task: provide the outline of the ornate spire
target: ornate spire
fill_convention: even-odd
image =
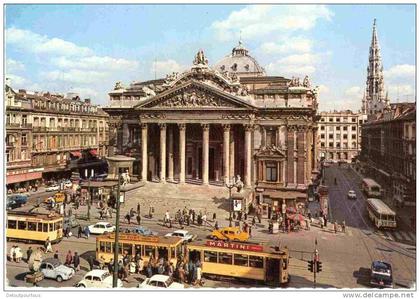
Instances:
[[[376,19],[374,19],[373,27],[372,32],[372,38],[369,53],[369,61],[367,69],[366,94],[366,109],[368,114],[373,114],[380,111],[384,108],[385,100],[385,92],[384,83],[383,68],[380,47],[378,38],[377,34],[376,23]]]

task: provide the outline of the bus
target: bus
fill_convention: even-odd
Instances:
[[[229,242],[210,240],[204,241],[195,241],[186,245],[188,259],[196,260],[200,260],[202,264],[202,274],[209,276],[224,276],[259,281],[271,286],[279,286],[287,284],[291,279],[288,272],[289,260],[289,253],[287,247],[281,249],[278,247],[249,243]]]
[[[7,211],[7,224],[6,236],[8,240],[11,239],[23,241],[45,242],[48,237],[52,244],[59,242],[63,237],[63,217],[55,213],[47,214],[35,213],[19,211]]]
[[[374,224],[378,229],[385,228],[396,228],[397,225],[396,220],[396,213],[387,206],[382,200],[375,198],[367,198],[367,208],[369,217]]]
[[[368,178],[364,178],[362,182],[362,189],[363,191],[368,197],[379,198],[382,196],[382,192],[381,187],[377,182],[372,179]]]
[[[152,255],[157,259],[162,258],[166,259],[170,262],[176,264],[177,258],[180,254],[183,254],[183,248],[182,246],[183,242],[182,238],[178,237],[150,236],[144,236],[134,233],[119,233],[119,259],[121,259],[125,253],[134,258],[138,253],[146,263]],[[96,259],[104,263],[109,263],[114,257],[115,233],[108,233],[97,237],[96,242]]]

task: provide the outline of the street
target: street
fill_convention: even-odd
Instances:
[[[291,277],[289,288],[313,288],[313,274],[307,270],[307,260],[311,259],[315,241],[317,240],[320,259],[323,263],[323,271],[317,274],[317,288],[369,288],[369,271],[372,260],[381,260],[389,262],[393,265],[395,288],[409,288],[414,285],[415,275],[415,234],[408,231],[378,231],[371,224],[366,214],[365,198],[360,189],[361,177],[350,167],[339,167],[335,165],[325,169],[325,184],[329,186],[330,222],[326,228],[321,228],[315,219],[310,230],[301,230],[297,232],[269,234],[267,218],[256,225],[252,232],[252,241],[265,244],[287,246],[291,256],[289,269]],[[135,211],[138,202],[140,202],[142,219],[141,224],[162,235],[180,228],[178,224],[174,224],[171,230],[161,223],[166,210],[173,217],[176,211],[185,207],[208,213],[208,220],[216,212],[220,228],[228,225],[228,211],[226,202],[227,192],[226,188],[212,186],[206,187],[186,185],[166,184],[164,185],[149,183],[145,187],[127,192],[126,201],[121,208],[120,221],[124,226],[128,225],[123,218],[132,207]],[[86,256],[95,253],[95,236],[91,236],[87,239],[77,239],[77,234],[74,228],[73,236],[53,246],[53,251],[58,250],[62,262],[68,250],[77,251],[81,257],[81,269],[71,281],[58,282],[46,279],[39,283],[39,287],[69,287],[81,280],[88,268]],[[29,286],[22,280],[28,269],[26,262],[17,263],[7,262],[7,276],[10,286]],[[206,279],[204,287],[265,287],[233,279],[212,280]],[[214,224],[211,220],[208,226],[189,225],[184,228],[204,240],[209,235]],[[135,287],[144,278],[140,275],[131,275],[128,282],[124,282],[124,287]],[[81,226],[99,221],[98,209],[92,205],[91,221],[79,220]],[[334,233],[332,222],[337,221],[340,225],[344,219],[346,223],[346,231]],[[28,210],[40,194],[31,195],[29,204],[19,209]],[[8,242],[8,251],[12,245],[18,244],[25,253],[29,244]],[[347,199],[347,193],[350,189],[356,191],[357,200]],[[81,206],[77,211],[77,215],[86,215],[87,206]],[[156,209],[152,219],[147,216],[150,205]],[[310,202],[311,207],[319,203]],[[252,215],[246,220],[251,223]],[[337,178],[337,185],[334,185],[334,178]],[[108,219],[112,223],[115,219]]]

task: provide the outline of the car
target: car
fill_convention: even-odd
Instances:
[[[60,191],[60,186],[58,185],[52,185],[50,186],[45,189],[47,191],[45,192]]]
[[[211,239],[220,240],[241,241],[245,241],[249,240],[250,237],[248,233],[240,230],[238,227],[226,227],[218,230],[214,230],[211,234],[210,237]]]
[[[63,222],[63,228],[64,230],[68,228],[70,228],[70,229],[78,226],[79,224],[79,223],[76,218],[74,214],[72,214],[72,215],[64,217]]]
[[[54,279],[59,282],[70,279],[74,276],[75,272],[73,268],[68,267],[62,264],[58,259],[52,258],[47,258],[41,262],[40,269],[40,270],[44,275],[45,278],[49,278]]]
[[[196,238],[196,236],[189,233],[188,231],[184,230],[176,230],[175,232],[169,233],[164,236],[169,237],[178,237],[182,238],[184,242],[190,242]]]
[[[13,199],[9,199],[9,198],[7,199],[6,208],[8,210],[12,210],[16,208],[18,208],[22,206],[22,204],[21,204],[15,200]]]
[[[393,288],[393,277],[392,268],[391,264],[388,263],[383,261],[373,261],[371,265],[371,271],[370,284],[375,287],[384,288]]]
[[[184,284],[174,282],[173,278],[166,275],[164,275],[156,274],[149,278],[147,278],[142,282],[138,285],[138,288],[149,289],[183,289],[185,288]]]
[[[348,193],[347,197],[349,198],[347,199],[357,199],[357,198],[356,194],[354,190],[349,190]]]
[[[102,234],[107,233],[114,232],[116,228],[114,226],[107,222],[98,222],[98,223],[88,226],[89,230],[91,234]]]
[[[157,236],[158,234],[157,232],[153,231],[146,227],[141,226],[135,227],[128,227],[120,226],[120,232],[124,232],[135,233],[145,236]]]
[[[66,197],[65,193],[61,192],[58,192],[53,195],[55,196],[51,196],[45,199],[44,201],[46,204],[50,204],[53,200],[56,203],[62,203],[64,202]]]
[[[89,272],[85,274],[84,278],[76,284],[76,287],[85,288],[112,288],[113,282],[113,278],[111,274],[106,270],[101,270],[97,269]],[[123,287],[123,283],[119,278],[117,282],[117,287]]]
[[[94,176],[94,180],[97,181],[103,181],[107,178],[108,174],[104,173],[105,174],[99,174]]]
[[[26,204],[28,200],[28,196],[23,194],[17,194],[13,195],[10,195],[6,198],[9,200],[15,201],[16,203],[17,204],[21,206]]]

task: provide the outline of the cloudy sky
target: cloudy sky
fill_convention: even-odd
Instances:
[[[196,51],[203,48],[211,65],[230,53],[241,35],[244,44],[270,75],[303,77],[309,75],[313,84],[320,87],[320,110],[345,109],[359,110],[366,79],[366,71],[373,19],[376,18],[385,74],[385,84],[392,102],[414,100],[415,92],[415,5],[409,5],[231,5],[6,5],[6,73],[12,87],[36,91],[77,92],[83,97],[91,97],[94,103],[107,105],[109,92],[117,80],[127,85],[133,81],[140,81],[162,77],[167,73],[184,70],[190,67]]]

